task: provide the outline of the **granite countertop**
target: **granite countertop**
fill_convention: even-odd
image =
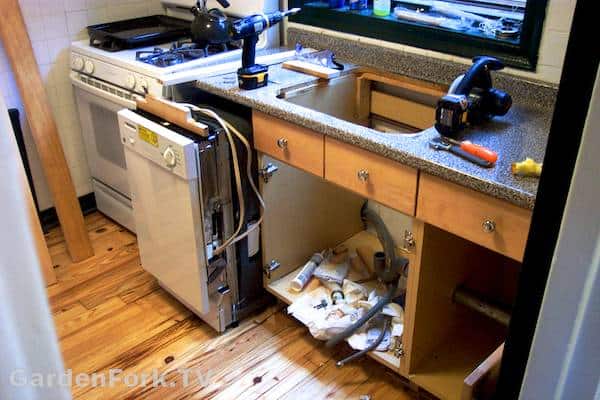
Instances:
[[[482,168],[445,151],[435,151],[429,147],[428,142],[439,134],[433,127],[416,136],[384,133],[348,122],[292,103],[277,97],[278,90],[299,84],[315,82],[315,77],[281,68],[279,64],[269,67],[269,86],[251,91],[240,90],[237,85],[237,75],[233,73],[207,78],[197,82],[198,88],[271,115],[322,133],[328,136],[384,156],[416,169],[509,202],[518,206],[531,209],[535,202],[538,184],[538,178],[512,176],[510,169],[512,163],[530,157],[538,161],[543,161],[554,101],[541,105],[530,96],[526,98],[514,97],[514,105],[506,116],[496,118],[487,124],[466,130],[461,138],[489,147],[499,153],[499,160],[493,168]]]

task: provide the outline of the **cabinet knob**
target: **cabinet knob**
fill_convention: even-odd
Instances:
[[[277,146],[281,149],[287,149],[288,141],[286,138],[279,138],[277,141]]]
[[[369,172],[367,170],[361,169],[363,170],[359,170],[357,174],[358,179],[364,182],[365,182],[368,180],[369,176]]]
[[[496,227],[496,223],[494,221],[490,220],[485,220],[482,225],[483,231],[487,233],[491,233],[495,231]]]

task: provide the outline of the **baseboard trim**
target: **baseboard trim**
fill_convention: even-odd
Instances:
[[[44,233],[48,233],[48,231],[60,225],[56,211],[55,207],[51,207],[51,208],[38,212],[39,219]],[[82,213],[85,215],[89,214],[97,210],[96,202],[95,197],[93,192],[82,196],[78,197],[78,199]]]

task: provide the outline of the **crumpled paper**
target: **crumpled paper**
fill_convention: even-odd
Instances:
[[[346,279],[343,283],[342,290],[344,294],[344,300],[334,305],[331,299],[331,290],[321,286],[297,298],[288,308],[288,313],[307,326],[312,336],[320,340],[327,340],[334,336],[353,324],[381,299],[374,291],[368,292],[364,286]],[[401,336],[403,332],[403,322],[404,314],[401,306],[393,302],[383,307],[381,313],[391,319],[391,325],[382,342],[376,349],[383,352],[388,349],[394,336]],[[347,339],[351,347],[357,350],[362,350],[368,347],[379,335],[382,327],[371,327],[368,322]]]

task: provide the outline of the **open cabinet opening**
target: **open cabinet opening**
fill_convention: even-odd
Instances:
[[[415,317],[410,334],[410,346],[409,373],[414,382],[437,396],[446,399],[460,399],[464,392],[473,390],[472,385],[483,386],[483,382],[472,382],[476,375],[492,373],[484,362],[502,346],[506,336],[510,309],[515,299],[520,263],[429,225],[425,225],[420,263],[415,281],[416,291]],[[474,300],[470,303],[462,297],[465,293]]]
[[[263,256],[265,267],[264,281],[266,290],[285,303],[290,304],[300,297],[321,285],[314,276],[300,293],[290,289],[290,284],[314,253],[342,245],[347,249],[349,254],[358,253],[368,270],[361,270],[351,265],[347,277],[351,281],[358,282],[370,291],[376,289],[383,294],[384,288],[368,271],[373,271],[373,254],[383,249],[375,232],[365,225],[361,218],[361,210],[367,199],[326,181],[319,177],[275,160],[265,155],[260,155],[262,169],[269,165],[277,167],[277,172],[270,176],[267,182],[261,180],[261,189],[266,205],[266,209],[261,233]],[[387,352],[373,351],[367,354],[397,372],[401,372],[402,347],[398,343],[391,346]],[[396,253],[409,259],[409,275],[411,255],[399,248]],[[402,229],[396,224],[394,230],[395,236]],[[377,208],[377,203],[372,203],[367,206]],[[404,320],[406,321],[406,308],[402,305],[404,309]],[[399,242],[395,246],[403,246]]]

